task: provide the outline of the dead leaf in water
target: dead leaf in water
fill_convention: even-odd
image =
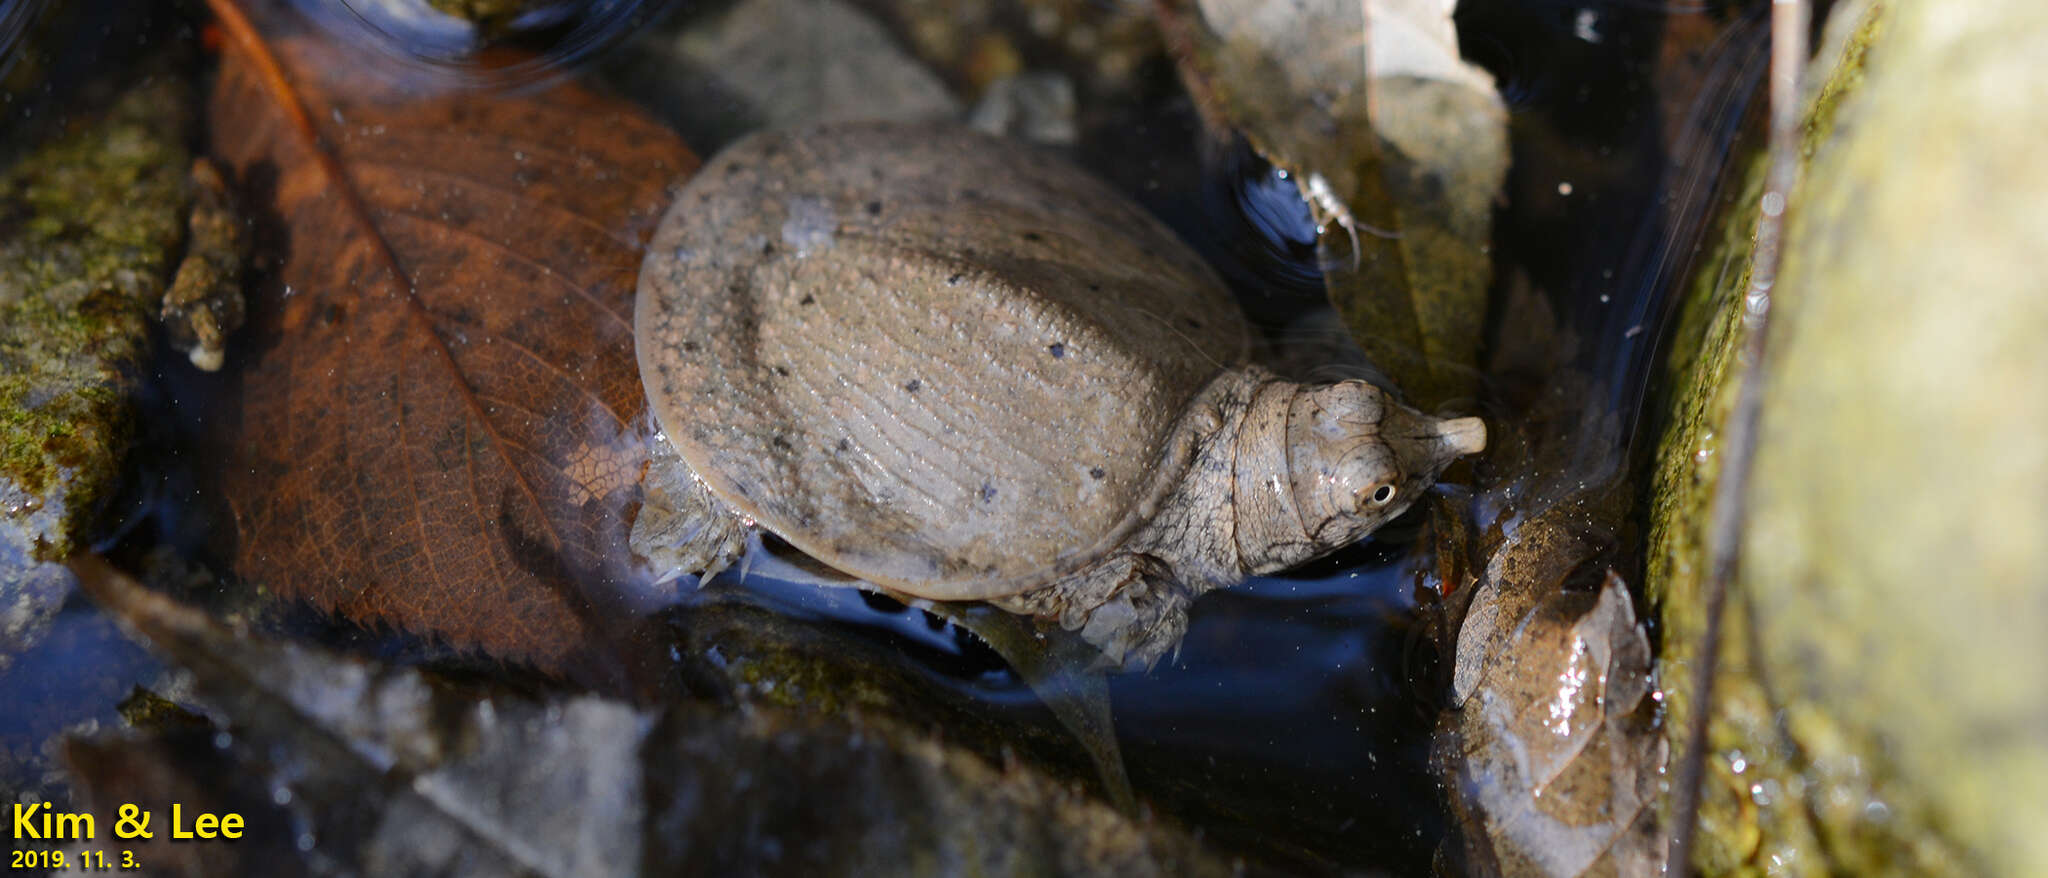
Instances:
[[[1300,0],[1288,4],[1246,0],[1181,0],[1159,4],[1162,24],[1189,92],[1212,130],[1238,130],[1262,156],[1290,174],[1315,215],[1328,295],[1376,365],[1397,382],[1412,402],[1426,409],[1472,398],[1489,281],[1491,211],[1508,167],[1506,111],[1489,75],[1461,59],[1447,4],[1426,0]]]
[[[527,93],[414,94],[377,76],[286,12],[265,12],[253,26],[230,0],[212,0],[229,39],[210,106],[211,147],[277,227],[257,229],[268,271],[251,295],[251,351],[242,360],[230,416],[208,424],[223,456],[212,463],[233,514],[236,566],[242,576],[360,622],[386,624],[506,658],[556,664],[580,642],[596,586],[615,587],[631,578],[625,519],[645,459],[642,392],[632,351],[631,299],[643,244],[668,202],[670,187],[697,163],[678,139],[630,105],[569,83]]]
[[[737,713],[686,701],[655,710],[588,695],[536,699],[502,692],[483,694],[424,674],[249,634],[143,587],[95,557],[72,563],[86,593],[188,674],[215,728],[171,727],[154,734],[70,740],[64,755],[102,826],[111,826],[124,802],[167,816],[171,805],[244,815],[247,837],[232,844],[178,844],[161,833],[135,850],[153,875],[338,874],[467,876],[752,875],[758,874],[1229,875],[1234,869],[1191,832],[1165,818],[1125,815],[1027,764],[999,764],[891,720],[849,711],[834,717],[810,717],[758,704]]]
[[[1452,703],[1439,734],[1437,758],[1462,835],[1461,864],[1469,874],[1552,876],[1660,874],[1666,852],[1655,807],[1668,753],[1659,725],[1647,634],[1636,618],[1627,585],[1610,569],[1596,589],[1577,583],[1594,571],[1602,540],[1572,525],[1581,510],[1561,505],[1523,524],[1518,533],[1496,551],[1479,581],[1457,638]]]

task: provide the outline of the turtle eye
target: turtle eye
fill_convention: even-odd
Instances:
[[[1390,502],[1396,496],[1396,488],[1391,484],[1382,484],[1372,493],[1372,501],[1378,505],[1384,505]]]

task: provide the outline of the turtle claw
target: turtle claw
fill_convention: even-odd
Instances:
[[[1186,609],[1191,598],[1187,589],[1173,579],[1164,563],[1144,555],[1126,555],[1108,564],[1076,574],[1058,594],[1068,599],[1067,606],[1058,609],[1063,627],[1077,631],[1083,639],[1101,651],[1105,669],[1149,671],[1170,652],[1176,653],[1187,626]]]
[[[713,560],[698,574],[696,586],[700,590],[708,586],[714,577],[730,567],[730,559],[722,557]],[[744,579],[746,571],[743,566],[741,574]]]

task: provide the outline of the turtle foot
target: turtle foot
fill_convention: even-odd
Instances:
[[[1074,631],[1101,653],[1100,667],[1113,670],[1150,670],[1161,658],[1176,650],[1187,629],[1187,608],[1192,596],[1164,563],[1147,555],[1127,554],[1108,559],[1096,566],[1080,571],[1039,590],[994,602],[1008,610],[1056,619],[1064,629]]]
[[[629,538],[633,552],[646,559],[656,574],[656,583],[665,583],[691,573],[697,574],[701,585],[747,554],[752,525],[714,496],[675,457],[657,454],[650,466],[648,486]]]

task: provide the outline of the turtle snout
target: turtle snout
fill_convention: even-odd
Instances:
[[[1415,487],[1426,488],[1436,475],[1458,458],[1483,451],[1486,446],[1487,434],[1484,422],[1476,417],[1437,419],[1403,407],[1392,407],[1381,427],[1381,440],[1387,443],[1400,463],[1402,472],[1420,483]]]
[[[1484,422],[1478,417],[1464,417],[1439,421],[1436,426],[1439,446],[1446,460],[1481,452],[1486,448],[1487,434]]]

